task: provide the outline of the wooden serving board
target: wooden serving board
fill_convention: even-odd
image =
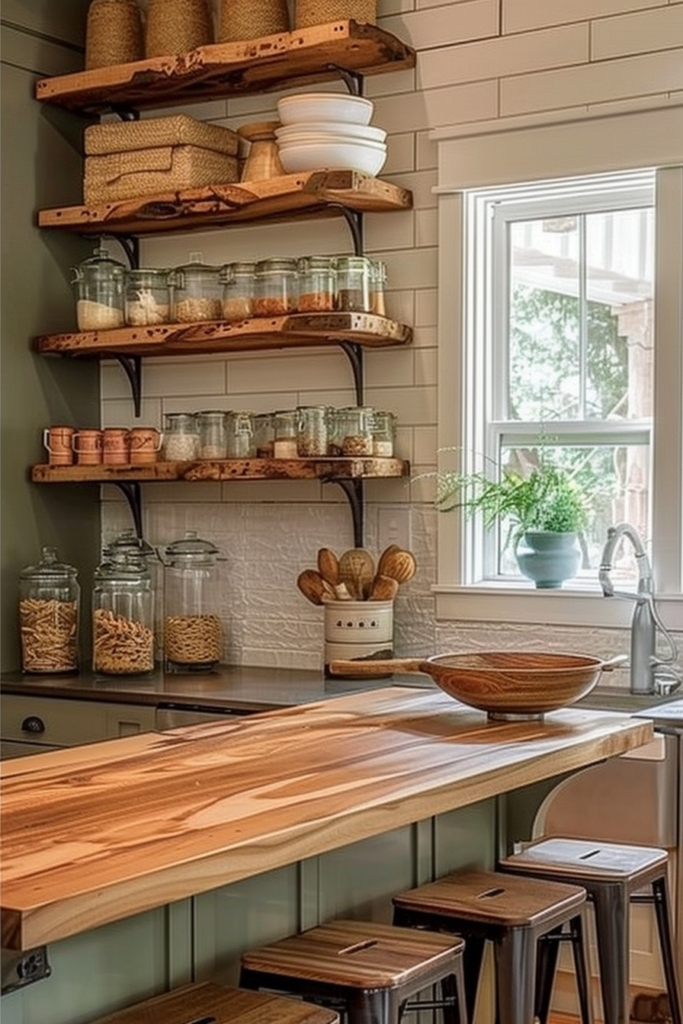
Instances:
[[[2,946],[11,949],[28,949],[303,859],[617,755],[653,739],[652,723],[622,715],[569,709],[549,714],[544,721],[488,722],[484,714],[464,707],[441,693],[404,687],[390,687],[228,722],[192,726],[2,762]]]

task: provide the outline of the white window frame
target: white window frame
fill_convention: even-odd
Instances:
[[[558,125],[516,125],[514,132],[495,125],[489,132],[479,129],[434,132],[439,148],[439,393],[438,448],[466,447],[481,413],[471,399],[475,377],[466,342],[468,289],[479,287],[465,260],[467,223],[465,190],[647,168],[656,169],[655,352],[654,398],[655,420],[651,452],[653,469],[653,539],[650,550],[659,605],[664,621],[671,629],[683,629],[683,154],[680,141],[672,141],[670,131],[683,131],[683,107],[673,106],[668,110],[592,119],[564,126],[564,144],[558,157]],[[495,584],[467,585],[471,539],[460,513],[438,514],[438,578],[435,586],[437,619],[551,623],[560,625],[627,626],[632,611],[631,602],[603,598],[598,588],[583,590],[570,584],[559,591],[535,591],[531,585]],[[646,126],[647,148],[633,131]],[[439,468],[447,468],[447,456],[441,456]]]

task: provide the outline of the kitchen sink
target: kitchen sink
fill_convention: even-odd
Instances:
[[[646,709],[655,709],[674,701],[679,700],[683,697],[683,691],[679,690],[673,693],[665,695],[633,693],[622,688],[598,687],[579,702],[577,706],[599,710],[614,711],[637,714]]]

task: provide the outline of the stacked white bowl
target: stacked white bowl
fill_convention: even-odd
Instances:
[[[373,102],[363,97],[333,93],[306,93],[287,96],[278,100],[278,113],[281,125],[275,132],[282,166],[287,173],[309,170],[336,169],[352,169],[376,176],[386,161],[386,131],[369,124],[373,111]]]

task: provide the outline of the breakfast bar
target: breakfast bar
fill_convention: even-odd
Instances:
[[[570,708],[548,714],[544,719],[495,722],[440,693],[392,686],[265,714],[225,724],[220,722],[115,740],[6,762],[2,767],[2,946],[13,950],[30,949],[343,847],[397,828],[455,810],[622,753],[652,739],[652,723],[622,715]]]

